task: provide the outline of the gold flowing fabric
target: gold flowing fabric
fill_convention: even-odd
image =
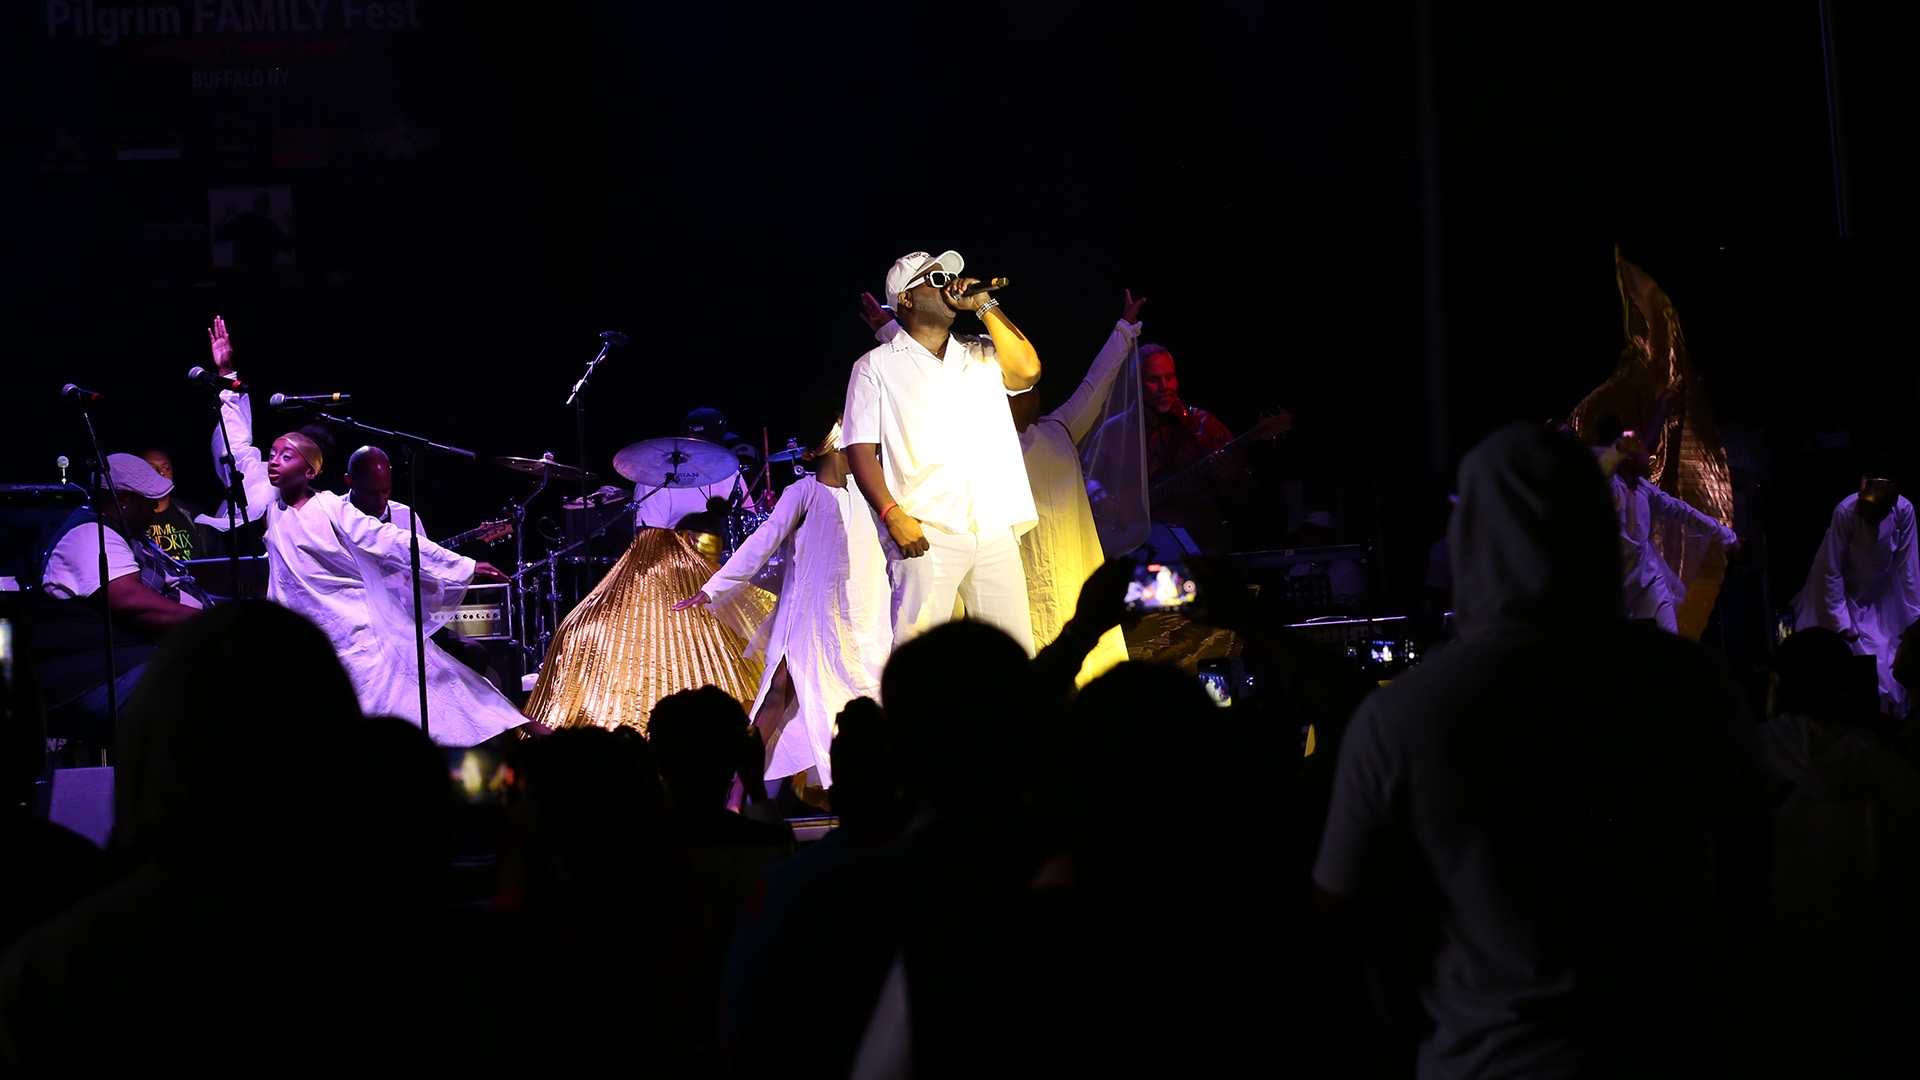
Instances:
[[[1591,443],[1601,417],[1612,416],[1639,433],[1651,456],[1650,482],[1727,525],[1731,525],[1733,504],[1727,456],[1711,407],[1691,365],[1679,319],[1670,299],[1645,271],[1621,257],[1615,247],[1616,280],[1622,300],[1625,343],[1615,373],[1574,409],[1569,421],[1582,439]],[[1719,547],[1703,541],[1688,542],[1675,526],[1655,526],[1653,544],[1688,587],[1676,614],[1680,635],[1697,640],[1705,629],[1724,575],[1726,555]]]
[[[717,570],[718,541],[709,535],[660,529],[641,529],[626,554],[560,624],[525,710],[527,716],[551,727],[630,726],[645,731],[654,704],[672,693],[714,684],[749,708],[762,678],[762,664],[745,658],[746,639],[699,607],[675,613],[670,605],[694,594]],[[772,595],[752,589],[762,599],[758,610],[738,604],[734,612],[749,634],[772,613]]]

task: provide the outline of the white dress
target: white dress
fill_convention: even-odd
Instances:
[[[1643,479],[1630,482],[1616,474],[1611,477],[1611,491],[1621,528],[1624,615],[1632,619],[1651,619],[1670,633],[1678,633],[1676,610],[1685,598],[1688,586],[1653,541],[1654,528],[1660,524],[1675,530],[1688,541],[1716,542],[1729,549],[1739,542],[1736,532],[1716,519]]]
[[[891,589],[873,515],[855,486],[830,487],[809,476],[796,480],[781,495],[771,515],[704,586],[716,617],[730,623],[730,605],[754,584],[754,575],[778,552],[785,553],[786,571],[772,619],[763,622],[748,644],[747,654],[762,657],[766,668],[749,714],[757,714],[767,697],[780,662],[785,660],[795,700],[769,740],[766,780],[807,772],[810,785],[831,787],[830,747],[837,713],[857,697],[879,698],[880,678],[894,637],[890,619]]]
[[[367,715],[390,715],[421,723],[416,641],[412,611],[409,532],[366,515],[337,493],[317,492],[300,508],[288,507],[275,493],[263,500],[269,573],[267,598],[311,620],[329,637]],[[525,723],[525,718],[497,689],[429,641],[426,645],[429,733],[437,744],[469,747]],[[421,538],[420,551],[423,613],[429,635],[452,618],[474,573],[475,562]],[[222,392],[222,413],[250,498],[266,465],[252,440],[250,406],[244,396]]]
[[[1854,654],[1875,656],[1882,701],[1898,715],[1904,712],[1908,693],[1892,676],[1892,664],[1901,634],[1920,617],[1920,570],[1916,563],[1914,507],[1902,496],[1876,528],[1856,512],[1858,494],[1845,497],[1836,507],[1825,538],[1814,558],[1804,587],[1793,601],[1796,628],[1819,626],[1838,632],[1857,631],[1860,637],[1853,644]]]
[[[1081,588],[1105,558],[1089,502],[1079,446],[1101,414],[1118,375],[1128,359],[1141,324],[1119,321],[1079,387],[1059,409],[1040,418],[1018,436],[1037,514],[1037,525],[1019,538],[1025,572],[1034,639],[1037,646],[1052,642],[1075,612]],[[1082,685],[1128,658],[1121,630],[1115,628],[1104,634],[1084,663],[1076,681]]]

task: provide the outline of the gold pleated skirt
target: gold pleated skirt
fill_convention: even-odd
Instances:
[[[745,658],[746,639],[701,608],[673,612],[670,605],[695,594],[717,570],[718,543],[711,535],[642,528],[624,556],[559,625],[525,710],[527,717],[552,727],[629,726],[645,731],[654,704],[672,693],[713,684],[749,707],[758,690],[763,664]],[[747,612],[748,634],[758,625],[753,612]],[[771,614],[771,596],[766,609],[756,613],[759,621]]]

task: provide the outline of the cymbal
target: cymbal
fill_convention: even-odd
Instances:
[[[613,458],[614,467],[619,474],[638,485],[650,487],[686,488],[710,485],[737,474],[740,462],[728,448],[701,439],[681,437],[647,439],[623,448]]]
[[[543,475],[550,480],[577,480],[582,478],[595,479],[595,475],[577,467],[565,465],[548,458],[530,458],[510,456],[500,456],[493,459],[495,463],[513,470],[536,475]]]
[[[782,462],[802,458],[807,450],[800,448],[794,448],[770,454],[766,459],[767,463]]]

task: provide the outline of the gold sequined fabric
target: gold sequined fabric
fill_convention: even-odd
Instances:
[[[757,691],[763,665],[745,658],[746,639],[701,608],[672,612],[671,605],[694,594],[718,570],[716,542],[707,535],[659,529],[642,529],[620,561],[560,624],[526,708],[526,716],[554,728],[627,725],[645,731],[652,707],[667,694],[714,684],[749,707]],[[765,593],[762,610],[736,612],[750,633],[771,614],[772,598]]]
[[[1691,365],[1679,319],[1670,299],[1645,271],[1621,257],[1615,247],[1616,281],[1622,300],[1625,343],[1615,373],[1579,403],[1569,419],[1579,437],[1591,443],[1601,417],[1612,416],[1639,433],[1651,456],[1650,482],[1727,525],[1731,525],[1733,504],[1726,452],[1707,397]],[[1704,630],[1725,572],[1725,554],[1717,545],[1687,541],[1677,527],[1656,525],[1652,536],[1656,548],[1689,587],[1676,616],[1681,635],[1696,640]]]

